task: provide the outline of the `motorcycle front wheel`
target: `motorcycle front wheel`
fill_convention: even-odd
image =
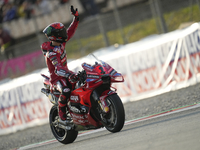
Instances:
[[[56,126],[53,125],[53,123],[56,119],[58,117],[58,113],[57,106],[56,105],[52,106],[52,107],[50,111],[49,120],[51,130],[54,136],[60,143],[64,144],[68,144],[74,142],[77,137],[78,133],[78,131],[72,130],[65,130]]]
[[[108,131],[113,132],[113,133],[118,132],[123,128],[125,120],[125,113],[123,104],[120,98],[117,94],[113,94],[115,95],[111,95],[106,98],[106,102],[107,101],[109,105],[109,109],[110,109],[108,113],[104,116],[105,121],[106,119],[105,127]]]

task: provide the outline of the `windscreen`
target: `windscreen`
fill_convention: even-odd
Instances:
[[[86,64],[94,65],[98,63],[99,64],[103,65],[101,60],[98,59],[95,55],[91,53],[92,54],[90,54],[85,57],[85,61],[84,62],[88,63]]]
[[[106,62],[103,61],[98,59],[94,54],[88,54],[90,55],[86,55],[88,56],[84,58],[87,58],[84,60],[85,64],[84,62],[83,67],[86,67],[90,69],[95,69],[93,68],[97,67],[101,70],[101,74],[109,74],[113,69],[113,68],[109,66]]]

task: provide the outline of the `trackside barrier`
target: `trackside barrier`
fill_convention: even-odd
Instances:
[[[157,36],[149,37],[134,43],[128,44],[120,47],[114,51],[98,56],[98,58],[107,62],[118,71],[122,73],[125,79],[125,83],[118,83],[113,86],[118,89],[118,93],[124,103],[128,101],[133,101],[167,92],[189,86],[195,84],[200,81],[200,24],[196,23],[184,29]],[[0,135],[6,134],[48,122],[48,116],[51,105],[45,96],[39,91],[43,87],[42,78],[39,73],[49,74],[46,68],[38,72],[21,77],[0,85]],[[81,69],[80,64],[87,58],[83,58],[69,63],[69,68],[74,71],[80,71]]]
[[[0,80],[10,77],[15,78],[23,75],[34,70],[36,70],[36,68],[41,68],[45,66],[46,66],[45,63],[44,57],[40,50],[33,52],[29,54],[24,55],[13,59],[2,61],[0,61]]]

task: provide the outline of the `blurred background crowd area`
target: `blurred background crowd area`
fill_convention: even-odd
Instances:
[[[72,16],[70,12],[70,6],[73,5],[78,9],[80,16],[80,25],[83,30],[79,32],[80,37],[86,38],[99,33],[106,32],[103,26],[106,26],[108,19],[110,23],[114,18],[113,16],[111,21],[110,19],[106,18],[106,22],[102,23],[102,18],[98,18],[100,14],[105,14],[115,9],[114,6],[113,0],[1,0],[0,5],[0,38],[1,50],[0,61],[6,60],[26,54],[40,49],[40,45],[47,39],[42,34],[42,30],[49,24],[53,22],[62,22],[68,27],[72,20]],[[129,6],[127,5],[143,2],[148,0],[130,0],[120,1],[118,0],[114,2],[120,7]],[[92,41],[88,43],[83,47],[88,47]],[[79,46],[75,42],[74,46],[75,47]],[[105,47],[105,44],[99,47]],[[4,34],[2,38],[2,30]],[[80,56],[84,53],[86,52],[82,52]],[[74,48],[69,48],[72,50]],[[98,21],[98,25],[96,24]],[[84,50],[88,48],[84,48]]]
[[[0,3],[1,6],[0,11],[0,23],[8,21],[11,21],[15,19],[22,18],[29,19],[34,15],[40,15],[49,13],[59,6],[68,2],[68,0],[30,0],[1,0]]]
[[[6,68],[6,61],[18,58],[35,52],[40,51],[40,45],[47,40],[42,31],[46,26],[53,22],[62,22],[67,28],[70,24],[73,17],[70,12],[70,6],[72,5],[79,10],[80,22],[76,32],[72,39],[66,44],[66,48],[68,59],[76,59],[84,56],[91,52],[96,51],[105,47],[113,49],[117,48],[122,45],[134,42],[147,37],[150,38],[165,33],[185,27],[195,22],[199,22],[200,18],[200,0],[0,0],[0,66],[2,62]],[[32,70],[47,67],[43,60],[40,64],[36,63]],[[41,52],[41,60],[43,58]]]

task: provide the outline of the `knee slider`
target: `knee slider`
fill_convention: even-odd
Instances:
[[[60,95],[58,102],[59,106],[62,107],[66,106],[67,102],[67,100],[66,96],[62,95]]]
[[[68,98],[69,98],[71,91],[68,87],[63,87],[62,90],[61,95],[60,95],[58,103],[60,107],[62,107],[66,106]]]

